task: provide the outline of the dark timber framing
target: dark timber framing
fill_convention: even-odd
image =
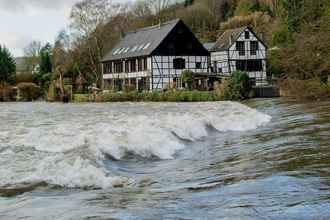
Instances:
[[[229,76],[236,70],[240,70],[244,71],[248,73],[252,81],[255,81],[256,84],[267,84],[266,63],[266,56],[267,46],[250,27],[243,27],[241,28],[233,29],[225,31],[219,38],[215,45],[210,49],[211,55],[211,62],[213,66],[213,71],[220,74],[225,77]]]
[[[208,67],[210,55],[209,51],[205,49],[188,27],[180,20],[175,20],[169,22],[141,29],[127,33],[117,46],[102,59],[104,84],[105,89],[114,89],[116,85],[121,84],[121,89],[126,86],[134,87],[137,89],[147,89],[156,90],[165,89],[170,87],[182,88],[181,75],[184,70],[191,70],[195,73],[207,76],[209,74]],[[140,62],[144,62],[143,69],[140,68]],[[143,88],[140,88],[142,83],[144,83]]]

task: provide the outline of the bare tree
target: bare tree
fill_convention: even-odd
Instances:
[[[28,46],[24,48],[24,59],[29,71],[32,71],[35,66],[39,63],[39,59],[42,48],[42,43],[39,41],[32,41]]]
[[[115,13],[118,9],[118,6],[115,7],[111,0],[83,0],[83,1],[76,3],[73,7],[71,11],[70,17],[72,22],[71,23],[71,27],[75,30],[81,35],[85,37],[91,34],[98,26],[106,23]]]
[[[39,56],[40,52],[42,48],[42,43],[39,41],[33,41],[25,48],[24,49],[24,55],[27,56],[31,57],[35,57]]]
[[[102,27],[108,23],[112,17],[119,13],[123,10],[123,6],[119,4],[113,4],[111,0],[84,0],[74,5],[71,12],[71,27],[72,31],[76,34],[76,44],[88,51],[88,56],[90,67],[91,72],[95,79],[96,83],[98,83],[101,77],[101,69],[99,63],[103,55],[103,48],[101,36],[102,36]]]
[[[52,52],[53,64],[55,68],[55,70],[58,75],[58,87],[59,85],[61,95],[60,95],[62,102],[67,96],[67,94],[65,90],[64,83],[64,75],[67,70],[71,67],[71,61],[69,52],[65,47],[65,40],[62,33],[60,33],[55,42],[55,44]]]
[[[150,5],[147,1],[143,0],[139,0],[135,2],[132,9],[132,13],[135,17],[143,19],[144,18],[151,15],[152,13],[152,8],[151,10]]]
[[[154,13],[156,14],[160,14],[161,12],[162,11],[168,8],[173,4],[177,2],[176,0],[149,0],[148,3],[149,1],[149,6]]]

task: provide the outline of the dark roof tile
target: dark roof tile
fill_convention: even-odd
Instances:
[[[181,20],[177,19],[172,21],[158,25],[148,27],[140,29],[126,33],[122,40],[114,47],[112,51],[105,55],[101,62],[104,62],[113,60],[124,59],[134,57],[147,56],[151,54],[161,43],[171,31],[179,22]]]
[[[219,38],[211,50],[212,51],[218,51],[225,50],[229,49],[233,42],[236,41],[241,34],[247,27],[240,27],[242,28],[230,29],[225,31]],[[232,39],[232,43],[231,41],[230,39]]]

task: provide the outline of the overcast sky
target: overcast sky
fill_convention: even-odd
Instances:
[[[0,0],[0,44],[6,46],[11,51],[14,56],[23,56],[23,48],[27,46],[32,40],[39,40],[43,42],[53,42],[56,35],[60,30],[67,27],[69,23],[69,16],[72,5],[80,0]]]

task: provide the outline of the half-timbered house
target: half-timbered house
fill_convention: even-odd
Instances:
[[[182,88],[181,75],[184,70],[192,70],[195,74],[205,75],[209,74],[208,67],[210,53],[203,46],[187,26],[180,19],[126,33],[118,44],[102,60],[103,71],[104,89],[116,89],[121,90],[125,86],[129,86],[136,89],[143,90],[156,90],[168,88],[170,86],[174,86],[178,88]]]
[[[266,75],[266,53],[267,47],[265,44],[250,27],[241,27],[243,28],[232,29],[225,31],[219,38],[215,44],[210,50],[211,54],[211,59],[212,71],[220,74],[225,77],[231,75],[234,71],[239,70],[244,71],[248,73],[252,81],[254,81],[257,85],[261,85],[266,83],[267,76]]]

